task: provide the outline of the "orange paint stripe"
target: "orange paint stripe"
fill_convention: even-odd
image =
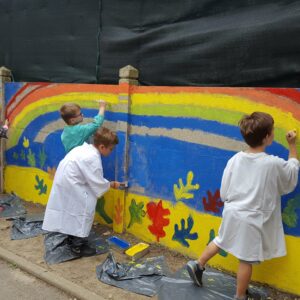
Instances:
[[[120,87],[117,85],[102,85],[80,84],[53,84],[47,87],[36,90],[26,95],[25,99],[18,104],[9,116],[10,121],[11,123],[14,119],[23,109],[25,107],[32,103],[44,98],[51,97],[62,94],[69,93],[79,92],[83,93],[94,92],[105,93],[120,94]]]

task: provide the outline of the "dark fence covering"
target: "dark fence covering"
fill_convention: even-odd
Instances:
[[[166,1],[146,0],[62,0],[58,1],[48,0],[0,0],[0,64],[12,69],[15,81],[41,81],[97,83],[116,83],[118,79],[118,69],[130,63],[140,71],[140,83],[146,85],[179,85],[300,87],[300,1],[276,0],[170,0]]]

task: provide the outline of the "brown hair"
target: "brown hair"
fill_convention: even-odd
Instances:
[[[70,123],[70,119],[74,118],[79,113],[77,112],[81,110],[81,108],[78,104],[72,103],[66,103],[61,107],[59,111],[62,119],[68,124]]]
[[[240,130],[243,137],[245,141],[249,146],[254,148],[262,145],[263,141],[266,136],[271,134],[273,129],[274,123],[274,119],[270,114],[262,112],[254,112],[250,115],[245,115],[239,122]]]
[[[94,145],[96,146],[103,145],[106,147],[118,144],[119,142],[118,138],[115,132],[113,132],[107,128],[106,127],[102,127],[98,129],[97,130],[94,135]]]

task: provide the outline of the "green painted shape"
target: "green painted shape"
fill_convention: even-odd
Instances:
[[[205,107],[205,106],[180,105],[168,105],[160,104],[158,105],[133,105],[131,112],[132,114],[143,115],[153,115],[175,117],[185,117],[202,118],[202,119],[218,121],[221,123],[224,123],[233,125],[237,125],[244,113],[240,112],[235,112],[222,109]]]
[[[44,148],[43,146],[42,150],[40,150],[38,155],[39,159],[39,164],[42,169],[44,167],[47,156],[45,152]]]
[[[27,157],[27,159],[29,166],[34,167],[36,166],[35,154],[30,150],[32,149],[29,149]]]
[[[22,148],[20,155],[21,159],[25,161],[26,159],[26,155],[24,150]]]
[[[136,199],[132,199],[131,203],[129,207],[130,217],[130,221],[127,227],[128,228],[130,228],[134,223],[138,223],[140,224],[142,223],[142,219],[146,214],[144,210],[143,211],[144,205],[143,201],[137,204],[135,200]]]
[[[300,208],[300,196],[296,197],[296,198],[288,200],[287,205],[284,209],[282,215],[283,222],[289,227],[293,228],[297,226],[298,220],[298,216],[295,210]]]
[[[112,224],[113,222],[113,221],[106,213],[104,208],[105,206],[105,201],[104,197],[100,197],[102,198],[98,199],[96,207],[96,211],[104,220],[107,224]]]
[[[207,244],[208,245],[215,237],[215,233],[214,229],[211,229],[209,235],[209,240]],[[219,254],[220,255],[224,257],[227,257],[228,255],[228,253],[222,249],[220,249]]]
[[[48,193],[47,192],[47,187],[46,183],[44,186],[44,181],[43,179],[39,179],[39,176],[37,175],[36,174],[35,178],[37,182],[37,185],[34,186],[36,190],[40,191],[39,192],[39,195],[44,194]]]

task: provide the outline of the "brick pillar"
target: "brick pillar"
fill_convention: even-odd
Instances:
[[[1,118],[1,122],[3,122],[4,124],[5,118],[5,95],[4,90],[6,81],[7,82],[11,82],[11,71],[5,67],[3,66],[1,67],[0,68],[0,92]],[[4,173],[5,157],[4,153],[6,148],[5,146],[6,144],[6,140],[1,138],[0,143],[0,193],[3,193],[4,189]]]
[[[122,154],[121,154],[124,158],[122,164],[118,163],[118,156],[116,159],[116,167],[115,172],[116,180],[127,181],[128,183],[129,148],[129,135],[130,133],[129,118],[131,106],[131,92],[132,86],[138,85],[138,70],[133,67],[129,65],[119,70],[119,87],[118,106],[121,111],[127,115],[126,121],[117,121],[117,131],[121,132],[125,132],[124,137],[121,138],[124,140],[119,143],[123,145]],[[119,191],[114,194],[114,216],[113,229],[115,232],[122,233],[124,229],[125,223],[125,201],[127,194],[127,188],[123,191]],[[122,208],[122,214],[120,214],[120,208]],[[116,218],[116,213],[118,214],[118,218]],[[122,216],[120,219],[120,215]]]

